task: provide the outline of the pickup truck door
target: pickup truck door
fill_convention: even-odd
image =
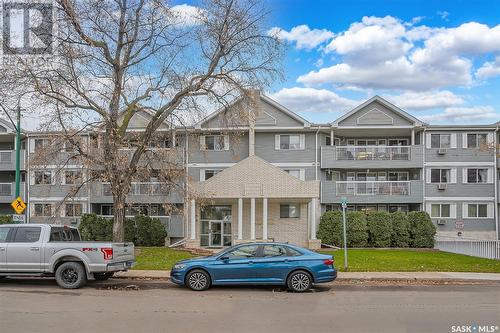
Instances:
[[[41,241],[42,227],[19,226],[15,228],[15,232],[9,243],[7,243],[7,254],[6,258],[7,264],[7,270],[11,272],[40,272],[41,266],[42,240]]]
[[[7,270],[6,261],[6,256],[7,242],[9,234],[8,233],[15,229],[11,227],[4,227],[0,228],[0,271],[5,271]]]

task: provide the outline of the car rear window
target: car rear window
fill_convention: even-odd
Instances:
[[[78,230],[74,228],[54,227],[51,230],[50,238],[49,242],[70,242],[81,241],[81,239]]]
[[[41,228],[39,227],[21,227],[17,228],[15,236],[13,242],[27,243],[31,243],[36,242],[40,239]]]
[[[294,248],[287,247],[288,256],[299,256],[303,254],[297,250],[293,249]]]
[[[1,228],[0,229],[0,243],[3,243],[7,241],[7,239],[9,232],[12,228],[8,227],[3,227]]]

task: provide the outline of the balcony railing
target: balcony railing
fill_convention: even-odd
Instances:
[[[410,185],[410,181],[336,181],[336,194],[339,195],[410,195],[411,186]]]
[[[339,160],[402,160],[411,160],[411,146],[336,146],[336,159]]]
[[[12,188],[13,188],[12,183],[0,183],[0,196],[12,196],[13,193]]]
[[[8,164],[12,163],[12,161],[13,151],[9,151],[11,150],[7,151],[0,151],[0,164]]]
[[[131,184],[130,193],[129,191],[128,195],[168,195],[169,193],[168,189],[166,184],[157,182],[135,182]],[[102,183],[101,192],[103,196],[112,196],[111,185],[108,183]]]

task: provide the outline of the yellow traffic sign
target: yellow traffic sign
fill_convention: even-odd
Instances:
[[[11,205],[17,214],[22,214],[26,208],[26,204],[25,203],[19,195],[11,204]]]

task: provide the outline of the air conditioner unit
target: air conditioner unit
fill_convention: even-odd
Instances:
[[[443,191],[441,190],[446,190],[447,186],[447,184],[443,183],[441,183],[437,185],[437,189]]]
[[[437,225],[445,225],[446,224],[446,220],[444,220],[440,219],[442,220],[437,220]]]
[[[441,149],[438,149],[437,154],[440,155],[445,155],[447,153],[447,149],[443,148],[439,148]]]

